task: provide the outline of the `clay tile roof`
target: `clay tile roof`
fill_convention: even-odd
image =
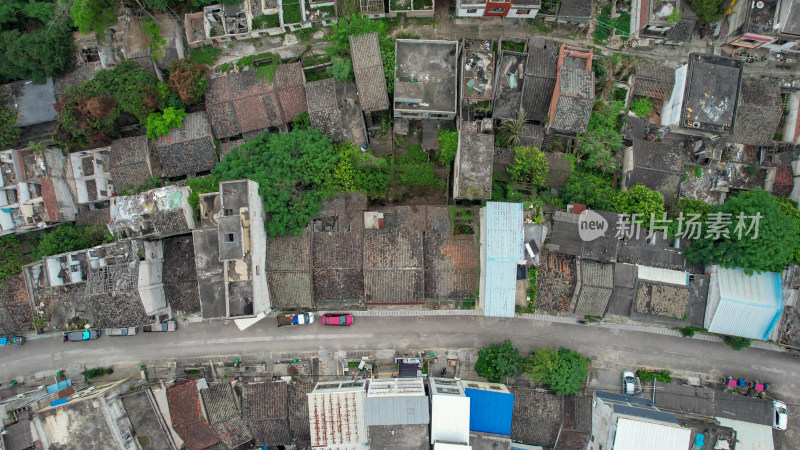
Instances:
[[[239,123],[235,115],[233,103],[230,102],[214,104],[207,102],[206,109],[212,128],[215,137],[219,138],[235,136],[242,133]]]
[[[733,142],[749,145],[763,145],[772,141],[781,119],[783,109],[779,82],[757,79],[743,78],[735,120]]]
[[[301,84],[301,86],[283,90],[280,90],[278,94],[282,111],[283,111],[284,123],[292,121],[297,115],[307,111],[306,94],[304,87]]]
[[[295,62],[297,63],[284,64],[279,67],[274,76],[274,83],[277,89],[291,87],[302,86],[305,82],[304,73],[300,62]]]
[[[334,80],[330,78],[313,82],[307,83],[306,88],[306,96],[311,126],[317,128],[324,134],[330,137],[335,141],[342,140],[343,132],[341,110],[338,108],[336,88]]]
[[[389,109],[389,102],[379,45],[378,33],[371,33],[357,36],[350,36],[351,57],[353,62],[354,73],[360,101],[363,110],[369,112]]]
[[[126,186],[137,187],[147,183],[148,179],[152,174],[149,164],[149,160],[151,141],[145,135],[113,140],[111,144],[111,164],[110,171],[113,183],[117,189],[123,188]]]
[[[184,381],[170,386],[167,390],[167,398],[172,426],[185,443],[189,450],[203,450],[221,443],[203,415],[200,397],[195,381]]]
[[[242,414],[245,419],[263,419],[287,417],[287,384],[283,382],[248,383],[242,387]]]
[[[166,177],[177,177],[212,170],[217,162],[216,153],[208,118],[205,112],[197,112],[188,115],[183,121],[182,127],[173,129],[165,136],[159,137],[156,144],[162,168],[162,175]]]

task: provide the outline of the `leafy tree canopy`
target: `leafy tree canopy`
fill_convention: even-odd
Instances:
[[[716,22],[723,18],[722,5],[722,0],[690,0],[689,3],[692,9],[697,14],[699,21],[703,24]]]
[[[268,215],[266,226],[268,233],[272,236],[292,234],[299,235],[311,219],[316,217],[322,207],[321,201],[336,192],[332,175],[338,159],[330,139],[315,129],[294,130],[288,133],[274,134],[267,133],[232,150],[211,173],[221,180],[248,178],[259,183],[259,194],[264,197],[264,207]]]
[[[389,163],[386,159],[374,156],[367,152],[363,152],[351,142],[345,142],[335,146],[336,151],[340,158],[333,172],[333,179],[338,189],[343,191],[358,192],[373,198],[379,198],[385,196],[388,190],[389,182]]]
[[[612,211],[620,213],[633,214],[641,214],[640,219],[646,227],[649,223],[652,214],[657,219],[662,219],[664,212],[664,200],[663,195],[640,184],[638,184],[625,191],[617,192],[612,205]]]
[[[332,60],[332,65],[327,68],[326,72],[333,77],[336,81],[347,82],[354,79],[354,75],[352,62],[349,58],[335,57]]]
[[[653,105],[648,99],[644,98],[639,98],[631,102],[631,111],[639,117],[641,118],[649,116],[653,110]]]
[[[585,379],[588,373],[588,361],[579,353],[569,349],[561,347],[558,351],[559,361],[555,370],[551,372],[547,380],[547,383],[551,389],[555,391],[556,395],[570,395],[581,390]]]
[[[324,49],[333,57],[350,58],[350,52],[349,37],[353,36],[367,34],[375,32],[378,36],[388,93],[392,93],[395,75],[395,57],[394,40],[389,36],[387,24],[381,20],[374,20],[355,12],[352,16],[339,18],[338,22],[331,26],[331,31],[325,38],[332,44]]]
[[[586,132],[578,136],[576,140],[578,155],[586,159],[585,164],[587,168],[594,169],[601,173],[611,174],[619,168],[614,156],[622,146],[622,138],[619,121],[623,106],[622,102],[616,101],[611,102],[597,101],[590,119]]]
[[[69,223],[68,222],[43,233],[40,241],[34,254],[34,259],[40,259],[44,257],[89,248],[95,246],[113,239],[104,229],[98,226],[76,226]]]
[[[175,109],[171,107],[167,107],[162,113],[153,113],[148,116],[146,128],[147,128],[147,137],[151,139],[155,139],[159,136],[166,136],[172,128],[181,128],[183,119],[189,115],[182,109]]]
[[[78,29],[82,33],[94,32],[102,36],[106,28],[116,21],[116,3],[112,0],[73,0],[70,10],[74,24]]]
[[[74,55],[75,49],[68,12],[60,10],[65,7],[53,0],[38,1],[34,0],[5,0],[0,3],[0,83],[23,79],[31,79],[37,83],[44,83],[46,77],[59,75],[71,69],[74,65]]]
[[[535,383],[546,383],[551,373],[555,371],[560,361],[558,353],[554,348],[542,348],[534,349],[525,363],[525,374]]]
[[[475,370],[480,376],[485,378],[491,382],[501,382],[508,378],[512,378],[522,374],[524,367],[524,361],[517,349],[513,347],[510,340],[506,340],[500,344],[493,344],[483,349],[479,350],[479,357],[475,365]]]
[[[590,209],[612,211],[613,201],[617,192],[612,186],[610,182],[599,176],[589,173],[573,172],[559,192],[559,194],[565,204],[577,203],[584,204]]]
[[[17,110],[5,105],[0,105],[0,146],[4,146],[11,145],[20,135],[22,131],[19,127],[16,126],[17,118]]]
[[[792,261],[795,251],[800,244],[800,237],[797,220],[784,212],[775,197],[762,190],[742,192],[728,199],[724,204],[714,207],[713,213],[717,213],[731,216],[717,216],[728,218],[723,222],[731,222],[724,228],[729,236],[708,236],[706,226],[701,239],[693,239],[690,245],[683,253],[689,262],[702,262],[706,264],[718,264],[724,267],[742,267],[749,273],[765,271],[782,271],[784,267]],[[750,218],[760,213],[757,238],[753,239],[755,229],[746,234],[752,222]],[[741,231],[742,239],[738,238],[737,227],[739,223],[738,217],[741,212],[744,218],[744,227]]]
[[[168,84],[171,91],[178,95],[183,103],[187,105],[192,105],[198,103],[203,100],[208,87],[208,80],[206,76],[207,68],[205,65],[194,63],[186,58],[181,60],[173,61],[171,65]]]
[[[188,185],[192,191],[188,199],[188,203],[193,207],[196,219],[200,219],[199,202],[199,196],[206,193],[219,192],[219,179],[213,175],[209,175],[202,177],[196,177],[188,180]]]
[[[543,152],[534,147],[528,146],[520,146],[514,148],[514,158],[508,169],[509,176],[516,181],[526,183],[530,183],[537,187],[543,187],[548,173],[549,163]]]

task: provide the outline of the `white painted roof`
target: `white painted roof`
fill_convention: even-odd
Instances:
[[[737,437],[736,450],[774,450],[774,446],[772,428],[768,425],[763,425],[746,422],[719,417],[716,417],[721,426],[733,428],[737,433]]]
[[[613,450],[687,450],[690,444],[691,430],[679,426],[621,417],[617,421]]]
[[[640,280],[649,281],[682,286],[688,286],[689,274],[685,272],[675,270],[665,269],[647,266],[637,265],[638,273],[638,277]]]
[[[431,426],[431,443],[438,441],[453,443],[469,444],[470,406],[470,400],[467,396],[434,395],[432,399]]]

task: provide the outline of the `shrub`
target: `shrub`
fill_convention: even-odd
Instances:
[[[55,255],[93,247],[114,238],[98,225],[86,226],[76,226],[70,223],[66,223],[51,229],[42,234],[38,245],[34,253],[33,258],[37,260],[47,256]]]
[[[183,119],[189,115],[182,109],[176,109],[169,107],[164,110],[163,113],[154,113],[149,116],[147,120],[147,137],[151,139],[155,139],[159,136],[166,136],[172,128],[181,128]]]
[[[708,331],[705,328],[692,326],[687,326],[676,329],[681,333],[682,337],[692,337],[694,336],[696,332],[704,332]]]
[[[499,382],[504,381],[509,378],[513,378],[521,374],[524,368],[524,361],[517,349],[513,347],[510,340],[506,340],[502,343],[498,344],[492,344],[485,348],[479,350],[479,357],[475,364],[475,370],[477,374],[491,382]]]
[[[514,147],[514,158],[508,169],[508,173],[512,179],[519,182],[530,183],[536,187],[540,187],[544,186],[548,171],[548,161],[543,152],[534,147],[526,146]]]
[[[188,203],[193,207],[195,219],[200,219],[199,202],[199,196],[206,193],[219,192],[219,180],[216,176],[208,175],[208,176],[192,178],[188,180],[188,185],[192,191],[188,199]]]
[[[210,66],[214,65],[223,51],[211,45],[205,45],[199,47],[193,48],[190,53],[189,59],[195,63]]]
[[[642,382],[649,382],[653,380],[659,381],[663,383],[672,383],[671,375],[669,371],[663,371],[659,372],[643,370],[637,370],[636,374]]]
[[[308,112],[304,112],[294,117],[292,124],[292,129],[296,129],[303,130],[310,128],[310,116]]]
[[[458,131],[443,129],[439,131],[438,140],[440,144],[440,153],[439,158],[441,164],[450,167],[454,161],[458,148],[458,140],[459,138]]]
[[[333,77],[336,81],[347,82],[354,79],[354,75],[352,61],[347,58],[334,57],[332,60],[332,65],[326,68],[326,72]]]
[[[734,336],[722,336],[723,342],[732,348],[732,349],[737,351],[750,346],[751,344],[751,340],[747,338]]]
[[[95,368],[87,370],[83,373],[85,379],[87,380],[104,375],[110,374],[114,373],[112,368]]]
[[[653,110],[653,104],[646,98],[640,98],[631,102],[631,111],[639,117],[642,118],[649,116]]]
[[[5,105],[0,105],[0,147],[11,145],[21,135],[22,129],[16,126],[17,122],[17,110]]]
[[[207,66],[194,63],[189,60],[184,59],[175,61],[171,64],[168,84],[171,90],[179,96],[182,102],[189,106],[198,103],[203,100],[208,86],[208,80],[206,77]]]

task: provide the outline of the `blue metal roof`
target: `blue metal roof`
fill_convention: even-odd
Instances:
[[[485,262],[482,274],[485,280],[485,287],[482,307],[486,316],[503,317],[513,317],[515,310],[516,282],[516,264],[524,259],[523,208],[522,203],[511,203],[487,202],[484,213],[485,219],[482,224],[485,228],[480,231],[485,235]]]
[[[717,292],[719,296],[719,300],[713,313],[709,327],[709,332],[755,339],[768,340],[782,313],[783,307],[783,301],[780,274],[773,272],[765,272],[748,276],[742,268],[725,268],[717,267]],[[713,285],[710,291],[710,296],[715,290]],[[709,298],[709,303],[716,299]]]
[[[465,388],[465,395],[470,398],[470,430],[473,431],[497,434],[502,435],[510,435],[511,430],[514,402],[514,395],[506,393],[496,392],[477,389]]]

